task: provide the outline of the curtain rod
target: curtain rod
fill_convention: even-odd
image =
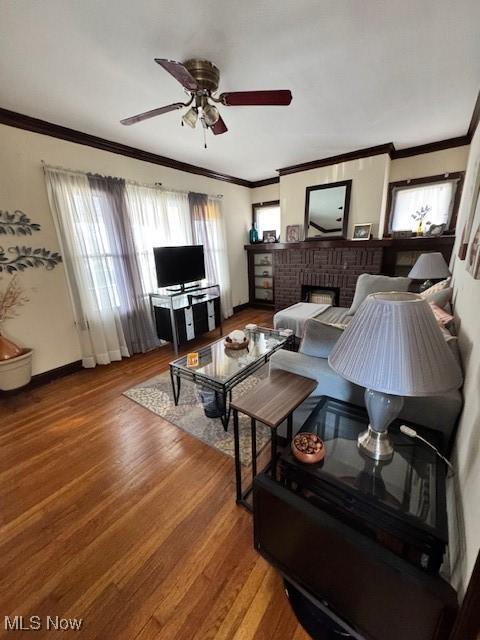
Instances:
[[[187,195],[193,191],[187,191],[164,187],[161,182],[149,183],[143,183],[136,181],[115,176],[107,176],[109,177],[113,177],[117,179],[123,179],[127,185],[128,184],[150,188],[154,188],[164,192],[169,192]],[[41,163],[44,170],[48,168],[53,170],[60,171],[74,175],[80,175],[84,176],[93,175],[101,175],[80,170],[76,170],[58,166],[48,165],[42,158]],[[223,194],[205,194],[214,199],[223,199]]]

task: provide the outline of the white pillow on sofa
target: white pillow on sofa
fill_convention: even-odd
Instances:
[[[358,309],[367,296],[373,293],[396,291],[408,291],[412,279],[405,277],[392,277],[381,275],[374,275],[365,273],[358,276],[354,298],[351,306],[347,315],[353,315]]]
[[[449,278],[434,285],[419,294],[429,303],[433,303],[444,309],[451,300],[453,295],[453,289],[450,285],[451,278]]]

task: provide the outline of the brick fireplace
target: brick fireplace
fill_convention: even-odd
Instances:
[[[273,259],[275,278],[275,306],[276,310],[285,308],[302,300],[302,289],[313,287],[338,290],[338,306],[349,307],[352,302],[358,276],[363,273],[380,274],[382,270],[383,246],[357,246],[350,241],[346,247],[324,247],[316,245],[310,248],[307,243],[298,243],[293,248],[287,247],[273,251]]]
[[[442,236],[437,238],[419,237],[396,239],[387,238],[364,241],[354,241],[345,239],[329,240],[314,240],[291,243],[281,243],[244,245],[248,255],[249,301],[253,305],[279,310],[304,300],[310,290],[329,290],[335,292],[335,304],[344,307],[349,307],[353,299],[358,276],[363,273],[380,274],[391,276],[406,276],[417,255],[430,251],[442,252],[448,264],[455,240],[454,236]],[[255,257],[258,253],[262,256],[266,255],[273,268],[273,287],[269,288],[273,294],[267,299],[256,299],[256,292],[258,281]],[[408,254],[406,264],[402,257]]]

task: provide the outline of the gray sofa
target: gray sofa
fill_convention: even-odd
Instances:
[[[333,307],[317,318],[306,320],[304,332],[298,352],[280,350],[270,358],[270,370],[284,370],[311,378],[318,382],[318,386],[311,396],[294,413],[294,427],[298,430],[318,402],[319,397],[324,395],[360,406],[364,406],[364,388],[350,382],[338,374],[329,366],[328,356],[343,330],[331,323],[347,324],[352,316],[351,309]],[[462,407],[462,396],[459,390],[433,397],[405,398],[405,404],[400,417],[404,419],[442,432],[445,439],[445,447],[448,448]],[[455,339],[448,342],[456,358],[460,359]]]

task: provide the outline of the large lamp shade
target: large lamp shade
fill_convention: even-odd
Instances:
[[[372,294],[367,297],[334,347],[329,357],[329,365],[345,378],[359,385],[390,394],[404,396],[433,396],[458,388],[462,382],[462,372],[443,336],[428,303],[416,294],[399,292]]]
[[[365,401],[370,420],[368,430],[359,435],[358,444],[363,453],[377,460],[386,460],[394,454],[392,443],[388,435],[388,426],[401,412],[404,402],[403,396],[435,396],[457,388],[462,384],[462,373],[442,334],[428,303],[420,295],[404,292],[370,294],[359,309],[332,350],[328,359],[331,367],[348,380],[366,388]]]

